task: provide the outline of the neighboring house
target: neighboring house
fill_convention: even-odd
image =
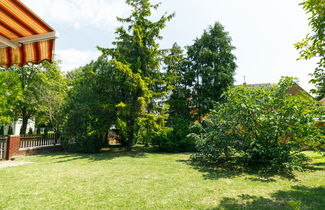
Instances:
[[[22,125],[22,119],[17,119],[19,120],[15,121],[12,123],[8,125],[4,125],[4,134],[7,135],[8,135],[8,133],[9,127],[10,125],[13,130],[13,135],[18,135],[20,134],[20,130]],[[28,133],[31,128],[34,132],[35,130],[35,121],[31,119],[30,120],[29,118],[28,123],[26,131]]]
[[[293,96],[297,95],[299,92],[303,92],[304,93],[308,96],[316,100],[316,99],[301,87],[300,86],[296,84],[296,85],[286,90],[286,92],[292,95]],[[267,87],[269,87],[274,84],[269,83],[253,84],[248,84],[244,83],[243,85],[247,86],[249,88]],[[325,126],[325,122],[318,119],[318,124],[320,127],[324,127]],[[325,106],[325,98],[324,98],[319,101]]]
[[[314,98],[313,96],[302,88],[302,87],[297,84],[296,85],[286,90],[286,92],[290,94],[291,95],[297,95],[299,92],[303,92],[304,93],[312,98]],[[267,87],[269,87],[275,84],[269,83],[252,84],[248,84],[244,83],[243,85],[247,86],[249,88]]]

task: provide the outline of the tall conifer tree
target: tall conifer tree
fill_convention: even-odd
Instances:
[[[127,27],[118,27],[116,30],[117,38],[113,43],[115,47],[111,49],[104,49],[100,48],[104,53],[112,58],[111,63],[114,67],[121,75],[123,86],[121,93],[123,97],[122,101],[116,106],[118,110],[116,125],[123,139],[122,142],[125,146],[131,146],[137,137],[145,139],[153,132],[164,126],[165,117],[164,113],[164,108],[160,101],[167,93],[165,76],[161,71],[160,63],[166,50],[161,50],[157,41],[163,38],[160,34],[162,29],[166,27],[166,23],[172,19],[174,14],[169,15],[165,14],[158,21],[154,22],[151,20],[152,10],[156,10],[160,4],[153,4],[148,0],[127,0],[126,3],[132,7],[132,11],[131,16],[124,18],[117,18],[120,22],[127,25]]]

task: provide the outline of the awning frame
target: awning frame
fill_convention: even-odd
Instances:
[[[14,49],[19,47],[23,44],[26,44],[31,43],[37,41],[43,41],[47,40],[56,39],[56,32],[54,31],[46,33],[34,35],[26,37],[19,38],[10,40],[0,35],[0,48],[12,47]]]

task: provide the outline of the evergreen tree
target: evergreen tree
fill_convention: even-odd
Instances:
[[[169,77],[173,86],[172,94],[170,96],[168,100],[168,104],[170,105],[169,116],[170,114],[169,120],[172,124],[180,118],[185,119],[191,120],[190,117],[189,101],[191,97],[191,92],[189,88],[190,86],[188,71],[189,66],[187,65],[185,59],[184,61],[185,56],[180,46],[175,42],[172,48],[171,47],[170,54],[165,58],[165,63],[167,67],[167,74]]]
[[[101,49],[104,53],[112,58],[111,63],[121,76],[122,80],[122,84],[117,87],[123,96],[119,104],[116,104],[117,114],[116,127],[120,130],[120,134],[123,139],[123,144],[127,146],[134,144],[137,138],[143,138],[147,142],[151,134],[156,131],[163,128],[166,117],[163,104],[160,103],[160,99],[167,95],[167,84],[161,69],[160,63],[166,51],[160,49],[157,41],[163,37],[160,34],[161,30],[166,27],[166,23],[171,20],[174,14],[162,16],[158,21],[154,22],[151,20],[152,10],[158,8],[160,4],[153,4],[148,0],[127,0],[126,3],[132,7],[132,15],[126,18],[117,18],[120,22],[127,25],[127,28],[119,27],[116,30],[117,37],[114,43],[115,48],[111,49]]]
[[[223,92],[227,90],[227,88],[233,84],[234,80],[233,76],[236,68],[235,57],[232,52],[235,48],[231,44],[231,39],[227,31],[225,32],[222,24],[216,23],[203,33],[201,37],[196,39],[192,46],[187,47],[187,55],[184,55],[182,49],[175,43],[169,54],[165,60],[167,67],[167,74],[171,80],[173,85],[173,89],[167,102],[170,106],[169,113],[169,124],[171,127],[170,131],[159,136],[155,140],[156,144],[163,150],[172,152],[177,151],[194,151],[194,140],[187,135],[191,132],[191,124],[195,121],[202,121],[203,119],[213,107],[215,102],[219,101]]]
[[[192,82],[192,101],[193,113],[197,120],[201,121],[204,116],[213,108],[213,103],[219,100],[223,92],[226,91],[229,86],[233,85],[235,70],[237,66],[235,62],[236,58],[233,53],[235,47],[231,45],[231,38],[228,32],[224,32],[224,28],[220,23],[216,23],[208,28],[200,38],[196,39],[194,44],[188,47],[188,61],[190,62],[190,66],[188,74],[192,77],[190,82]]]
[[[170,68],[169,70],[174,72],[177,79],[174,81],[174,88],[170,100],[169,99],[171,117],[177,119],[181,118],[193,121],[197,120],[202,121],[203,118],[213,107],[214,102],[219,101],[222,94],[227,88],[233,84],[235,70],[237,66],[235,62],[236,58],[232,52],[235,48],[231,44],[231,38],[228,32],[224,32],[224,28],[220,23],[216,23],[205,31],[201,37],[196,39],[193,45],[187,47],[187,56],[179,61],[177,65],[173,64],[169,64]]]

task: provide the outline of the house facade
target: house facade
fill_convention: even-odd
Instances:
[[[4,135],[8,135],[9,129],[10,126],[12,129],[12,135],[20,135],[20,130],[22,126],[22,119],[17,119],[19,120],[15,121],[8,125],[0,125],[0,126],[4,126]],[[34,133],[35,129],[35,120],[31,119],[29,119],[28,122],[26,132],[28,133],[31,128]]]

